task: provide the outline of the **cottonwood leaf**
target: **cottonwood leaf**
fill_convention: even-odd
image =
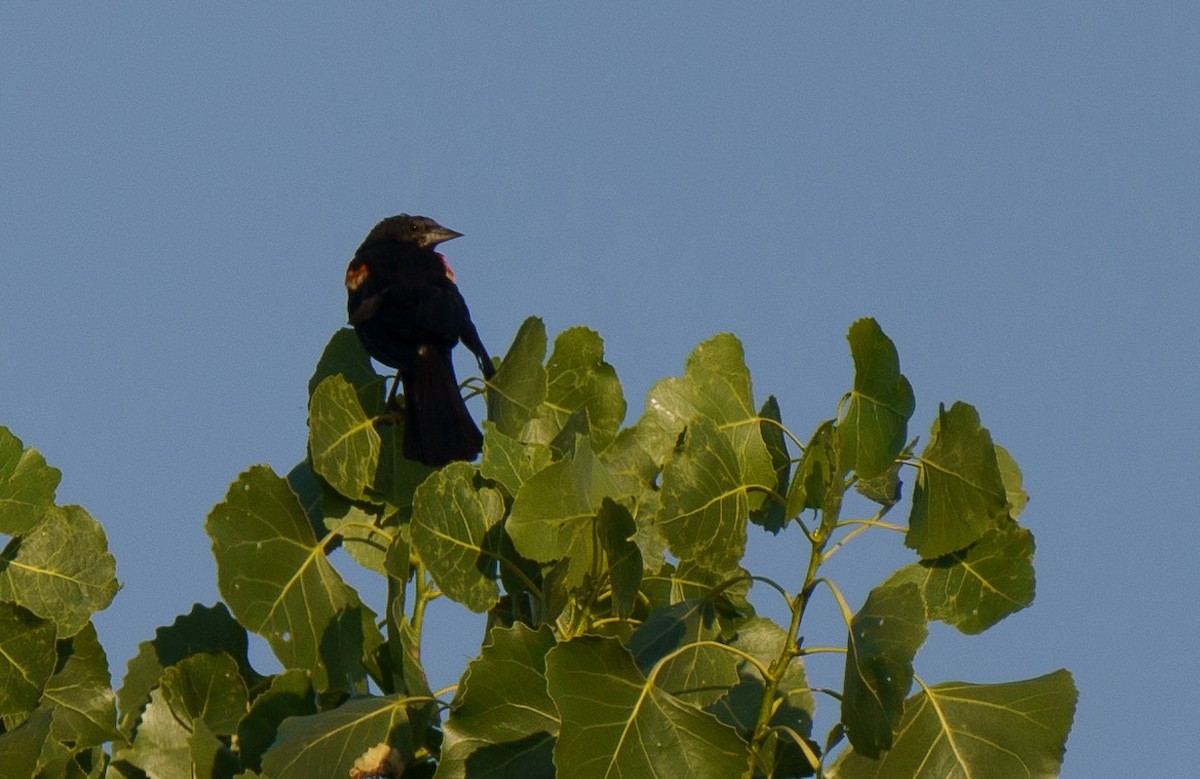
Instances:
[[[405,698],[399,696],[354,698],[336,708],[307,716],[289,717],[280,726],[277,739],[262,757],[263,774],[274,779],[306,779],[310,777],[346,777],[359,756],[381,743],[389,744],[399,751],[402,764],[408,764],[413,754]]]
[[[483,423],[484,439],[482,458],[479,467],[481,475],[502,485],[510,495],[515,495],[522,485],[551,462],[551,450],[547,444],[522,442],[500,431],[489,421]]]
[[[495,777],[519,775],[531,779],[554,776],[552,749],[559,725],[558,714],[546,688],[545,655],[555,644],[554,634],[547,625],[535,631],[521,624],[508,628],[493,628],[479,656],[470,662],[444,727],[444,738],[437,779]]]
[[[1009,516],[1015,520],[1023,510],[1029,498],[1022,486],[1022,476],[1019,466],[1008,451],[1003,447],[997,444],[995,450],[998,466],[1005,489]]]
[[[53,621],[60,639],[74,635],[88,623],[92,614],[107,607],[119,588],[115,575],[115,560],[107,548],[107,540],[102,527],[81,506],[51,506],[43,512],[42,519],[24,535],[11,541],[0,555],[0,599],[17,602],[39,616]]]
[[[32,777],[37,774],[39,756],[48,738],[51,724],[51,711],[43,710],[36,713],[17,727],[6,732],[0,733],[0,763],[7,775],[16,778]]]
[[[219,602],[210,607],[195,603],[188,614],[177,616],[171,625],[157,628],[154,639],[138,644],[138,652],[128,664],[127,671],[117,697],[121,714],[119,724],[122,733],[131,738],[139,720],[142,709],[148,701],[151,689],[157,686],[164,670],[193,654],[222,652],[237,660],[239,672],[249,688],[262,679],[250,666],[248,658],[248,638],[246,630],[231,615],[225,604]]]
[[[788,490],[786,511],[788,516],[795,516],[806,509],[823,510],[826,495],[835,481],[841,478],[837,445],[839,440],[835,420],[825,420],[814,432],[805,449]]]
[[[518,439],[526,425],[537,416],[538,410],[547,395],[547,374],[543,362],[546,354],[547,340],[544,322],[538,317],[529,317],[522,324],[499,369],[490,381],[487,397],[488,418],[502,433]]]
[[[893,342],[887,337],[874,319],[865,318],[854,322],[847,335],[855,367],[855,376],[846,415],[838,427],[842,464],[853,469],[861,479],[870,479],[887,470],[904,447],[907,435],[907,422],[916,407],[912,387],[900,370],[898,354]]]
[[[948,682],[925,688],[905,701],[904,712],[893,747],[876,760],[847,749],[827,774],[832,779],[864,779],[968,777],[975,779],[1010,779],[1014,777],[1045,779],[1059,775],[1078,695],[1070,673],[1063,670],[1029,680],[997,684],[975,684]]]
[[[560,734],[553,752],[559,775],[582,779],[593,777],[631,776],[662,779],[684,776],[700,779],[726,779],[743,775],[748,762],[748,748],[735,732],[708,714],[659,689],[639,671],[631,654],[616,639],[585,636],[557,645],[545,657],[549,692],[561,716]]]
[[[342,328],[335,332],[323,351],[308,384],[308,392],[310,399],[324,379],[330,376],[339,375],[355,388],[362,406],[372,415],[382,412],[384,386],[386,379],[378,374],[372,365],[371,359],[353,328]]]
[[[316,705],[311,682],[305,672],[292,668],[272,677],[269,688],[255,697],[248,710],[237,725],[237,738],[239,757],[244,765],[255,770],[261,769],[261,756],[276,740],[280,725],[289,717],[307,716],[316,713]]]
[[[717,642],[721,634],[712,600],[700,599],[655,608],[631,636],[627,644],[641,673],[649,675],[658,662],[673,654],[658,670],[654,681],[658,688],[673,695],[681,701],[701,707],[707,706],[723,696],[738,681],[737,658],[728,651],[704,642]]]
[[[380,435],[375,429],[374,420],[365,410],[354,386],[339,373],[324,378],[312,394],[309,406],[309,449],[314,471],[342,495],[354,500],[366,500],[379,468],[381,442]]]
[[[71,638],[58,641],[58,668],[45,685],[42,706],[51,709],[53,713],[51,732],[54,741],[60,744],[70,744],[70,749],[62,748],[66,753],[112,741],[117,738],[115,696],[112,689],[107,658],[99,642],[94,625],[90,623]]]
[[[918,473],[905,543],[923,558],[934,558],[962,549],[976,541],[1008,513],[1008,497],[998,466],[995,448],[988,430],[981,425],[977,411],[968,404],[957,401],[948,411],[942,406],[932,427],[930,441],[918,458]]]
[[[5,427],[0,426],[0,533],[15,536],[24,533],[36,524],[46,509],[53,504],[56,488],[61,478],[61,471],[49,466],[37,450],[23,447],[22,442]]]
[[[605,498],[614,494],[616,489],[604,466],[593,452],[586,436],[578,439],[573,456],[547,466],[524,483],[515,497],[506,525],[506,530],[519,554],[526,558],[545,563],[563,559],[567,561],[565,585],[569,588],[579,587],[602,551],[598,544],[596,516]]]
[[[912,683],[913,673],[912,660],[927,634],[924,608],[919,591],[913,583],[878,587],[871,592],[863,606],[851,621],[844,678],[841,722],[851,743],[859,754],[875,757],[890,747],[904,710],[904,699]]]
[[[698,417],[689,424],[682,448],[664,469],[662,480],[662,502],[655,522],[674,555],[683,560],[694,561],[705,567],[721,572],[734,571],[745,552],[747,520],[755,501],[750,494],[755,490],[770,490],[776,476],[763,448],[763,458],[746,459],[739,454],[732,440],[717,428],[709,418]]]
[[[785,525],[788,517],[786,496],[788,491],[791,471],[791,461],[782,424],[780,408],[775,396],[769,396],[759,411],[760,426],[760,434],[771,460],[775,475],[772,494],[767,496],[762,506],[751,513],[750,520],[776,535]]]
[[[476,470],[468,463],[454,462],[434,473],[416,492],[411,530],[412,545],[439,587],[446,595],[476,612],[486,611],[499,599],[499,592],[494,573],[495,559],[487,544],[488,534],[504,514],[504,505],[499,493],[491,488],[476,489],[475,482]]]
[[[912,582],[921,588],[928,618],[946,622],[966,634],[980,633],[1009,615],[1030,605],[1035,594],[1035,577],[1033,565],[1034,540],[1031,532],[1009,520],[983,533],[983,537],[966,549],[941,557],[906,566],[892,576],[888,583]]]
[[[0,602],[0,716],[23,716],[35,708],[55,667],[55,625],[13,602]]]
[[[354,590],[345,583],[329,563],[322,542],[317,539],[299,500],[285,481],[265,465],[249,468],[233,483],[224,501],[213,508],[205,524],[217,563],[218,585],[222,596],[241,624],[265,637],[284,666],[312,671],[317,689],[354,689],[365,677],[360,661],[382,643],[371,611],[363,606]]]
[[[547,430],[556,431],[562,430],[570,417],[581,410],[585,412],[588,423],[588,431],[596,451],[602,451],[611,443],[626,413],[626,406],[620,382],[613,367],[603,359],[603,341],[596,332],[585,327],[573,327],[562,332],[556,337],[553,351],[546,365],[547,392],[539,411],[539,416]]]
[[[627,509],[609,498],[605,498],[597,515],[598,537],[605,556],[612,596],[613,609],[619,617],[625,619],[632,615],[640,589],[644,568],[642,554],[636,542],[637,526],[633,517]]]

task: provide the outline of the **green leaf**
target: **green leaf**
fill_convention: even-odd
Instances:
[[[335,332],[326,346],[308,383],[308,392],[310,399],[322,381],[329,376],[339,375],[355,388],[363,407],[371,414],[380,413],[383,405],[383,390],[386,379],[377,373],[371,363],[370,357],[363,346],[356,332],[351,328],[342,328]]]
[[[776,687],[773,710],[768,723],[775,728],[787,728],[804,739],[810,737],[815,704],[800,658],[792,658]],[[748,741],[754,733],[764,690],[763,677],[754,664],[743,660],[738,667],[739,681],[726,695],[706,709],[723,722],[733,727]],[[785,630],[770,620],[754,616],[738,627],[737,635],[730,644],[756,658],[763,665],[769,667],[780,655],[789,639]],[[807,776],[814,772],[808,758],[790,737],[775,731],[769,735],[760,754],[760,767],[766,776]]]
[[[725,572],[735,570],[744,553],[746,541],[746,525],[753,502],[750,493],[756,489],[771,489],[776,475],[763,449],[763,458],[746,459],[739,454],[733,441],[705,417],[698,417],[689,424],[682,449],[665,467],[662,480],[662,500],[656,523],[672,552],[681,560],[690,560],[717,571]],[[754,435],[759,435],[755,424]]]
[[[525,482],[548,465],[551,460],[551,450],[547,445],[536,443],[523,443],[497,429],[489,420],[483,424],[484,430],[483,454],[479,467],[481,475],[499,483],[506,489],[509,495],[515,495]]]
[[[0,716],[23,716],[35,708],[55,667],[55,627],[53,623],[43,619],[17,604],[9,602],[0,602]]]
[[[51,733],[55,741],[71,744],[72,751],[100,745],[117,739],[115,697],[112,690],[107,658],[97,636],[94,626],[90,623],[73,637],[58,642],[58,660],[59,668],[46,684],[42,705],[53,710]]]
[[[862,495],[872,501],[889,508],[899,502],[902,496],[902,482],[899,476],[901,468],[912,456],[917,440],[913,439],[905,447],[890,467],[878,475],[870,479],[860,479],[855,482],[855,489]]]
[[[946,622],[966,634],[980,633],[1009,615],[1030,605],[1034,599],[1035,581],[1033,564],[1034,542],[1032,534],[1011,520],[986,531],[981,539],[966,549],[943,557],[912,564],[895,573],[888,583],[911,581],[921,588],[928,618]]]
[[[36,524],[46,509],[53,504],[56,488],[61,478],[60,470],[47,465],[41,454],[32,448],[24,448],[21,441],[5,427],[0,426],[0,533],[14,536],[24,533]]]
[[[499,591],[493,571],[494,558],[484,544],[489,532],[503,516],[504,506],[498,491],[489,488],[475,489],[475,468],[466,463],[456,462],[436,471],[416,492],[411,530],[413,547],[442,591],[449,597],[476,612],[486,611],[499,599]]]
[[[122,686],[117,695],[120,712],[120,731],[131,738],[139,720],[142,709],[149,700],[151,689],[157,686],[165,669],[194,654],[223,652],[237,660],[240,673],[248,686],[254,685],[261,678],[250,666],[248,658],[248,638],[245,628],[235,621],[223,603],[209,607],[197,603],[187,615],[178,616],[170,626],[156,628],[154,640],[140,642],[137,655],[129,662]]]
[[[635,539],[637,527],[632,516],[626,508],[605,497],[597,516],[600,543],[606,558],[614,612],[623,619],[632,615],[640,589],[643,572],[643,559]]]
[[[150,702],[146,708],[131,747],[118,753],[117,757],[137,766],[151,776],[191,776],[196,767],[230,764],[231,760],[219,753],[229,750],[215,737],[232,735],[246,710],[248,693],[239,673],[237,661],[225,653],[191,655],[163,672],[160,686],[151,691]]]
[[[310,680],[305,672],[292,669],[284,672],[272,678],[268,689],[257,696],[237,726],[237,738],[240,760],[246,766],[258,771],[261,767],[261,757],[276,739],[278,730],[282,722],[289,717],[307,716],[316,713],[316,704]]]
[[[604,499],[612,495],[616,489],[603,465],[593,452],[587,438],[580,438],[573,456],[546,467],[523,484],[514,499],[506,527],[517,551],[526,558],[545,563],[561,559],[569,560],[566,583],[569,588],[578,587],[590,571],[594,570],[601,551],[597,543],[596,515]]]
[[[750,516],[751,521],[776,535],[785,525],[788,517],[786,500],[791,472],[791,461],[781,419],[781,412],[776,398],[772,395],[767,398],[759,412],[760,424],[760,434],[769,454],[775,474],[773,488],[774,494],[767,497],[761,508],[753,511]]]
[[[346,585],[327,560],[322,542],[318,541],[300,503],[288,484],[267,466],[254,466],[235,480],[223,502],[212,508],[205,525],[212,542],[220,592],[239,622],[266,638],[284,667],[311,670],[317,690],[354,689],[365,677],[360,660],[383,641],[374,626],[374,615],[362,605],[353,589]]]
[[[525,426],[536,417],[540,406],[547,396],[547,373],[542,363],[546,353],[547,339],[544,323],[538,317],[529,317],[522,324],[498,371],[489,383],[487,401],[488,417],[503,434],[520,439]]]
[[[555,340],[554,349],[546,366],[547,393],[539,413],[553,431],[561,430],[570,416],[578,410],[585,410],[589,424],[589,432],[595,449],[600,452],[611,443],[626,413],[626,405],[620,383],[613,367],[603,359],[603,341],[597,333],[585,327],[574,327],[560,333]]]
[[[995,448],[988,430],[981,426],[977,411],[968,404],[957,402],[948,411],[940,407],[938,420],[932,425],[930,441],[919,457],[919,469],[905,544],[924,558],[934,558],[962,549],[976,541],[1002,518],[1007,516],[1008,498],[998,465]]]
[[[40,521],[24,535],[12,541],[0,555],[0,599],[17,602],[34,613],[55,623],[58,637],[65,638],[75,634],[87,624],[92,614],[107,607],[119,588],[115,578],[115,560],[107,549],[107,540],[102,527],[81,506],[52,507],[45,510]]]
[[[975,779],[1010,779],[1014,777],[1058,777],[1078,695],[1069,671],[1061,670],[1041,677],[1017,682],[978,685],[952,681],[923,689],[905,702],[904,715],[893,748],[876,761],[849,750],[843,753],[827,775],[834,779],[886,779],[892,777],[926,778],[960,776]]]
[[[866,318],[856,321],[851,327],[847,336],[855,366],[854,384],[845,418],[838,427],[842,463],[845,467],[854,469],[861,479],[870,479],[887,470],[904,446],[907,435],[907,422],[916,406],[911,385],[900,371],[898,354],[892,341],[887,337],[874,319]]]
[[[3,768],[5,777],[22,778],[35,776],[38,768],[38,759],[48,738],[51,724],[51,712],[43,709],[11,731],[0,733],[0,764]]]
[[[404,422],[403,415],[393,415],[387,423],[380,425],[377,431],[380,437],[380,456],[372,487],[372,500],[385,502],[389,508],[385,514],[406,510],[411,507],[415,497],[415,491],[435,469],[422,463],[408,459],[403,454]]]
[[[927,635],[924,607],[917,587],[909,582],[901,585],[877,587],[869,594],[865,604],[852,619],[849,633],[843,692],[841,721],[851,743],[859,754],[875,757],[890,747],[904,709],[904,698],[911,686],[913,675],[912,659]]]
[[[480,656],[470,662],[445,724],[438,778],[492,776],[553,777],[552,749],[559,725],[557,711],[546,690],[545,655],[555,644],[554,634],[547,625],[535,631],[518,623],[511,628],[493,628]]]
[[[699,642],[717,642],[721,636],[712,600],[703,599],[656,607],[630,638],[628,646],[642,674],[650,674],[655,665],[679,650],[684,650],[664,661],[655,678],[657,687],[673,695],[681,701],[701,707],[707,706],[723,696],[738,681],[737,658],[725,649]]]
[[[1027,504],[1029,497],[1022,487],[1022,474],[1016,462],[1005,448],[997,444],[995,450],[998,466],[1005,489],[1009,515],[1012,519],[1016,519]]]
[[[274,779],[306,779],[310,777],[347,777],[358,758],[376,745],[388,744],[399,750],[403,765],[413,756],[405,698],[395,696],[354,698],[334,709],[307,716],[291,717],[282,722],[277,740],[262,757],[263,774]]]
[[[545,657],[548,688],[562,719],[560,734],[554,749],[554,761],[560,775],[580,779],[617,776],[660,778],[685,776],[700,779],[727,779],[743,775],[749,760],[747,746],[732,730],[704,712],[657,688],[641,674],[629,652],[615,639],[584,636],[554,647]]]
[[[326,377],[315,389],[309,404],[310,453],[314,471],[342,495],[354,500],[366,500],[379,466],[381,442],[372,417],[365,411],[354,387],[340,374]]]
[[[796,516],[805,509],[822,510],[826,495],[833,483],[841,479],[837,446],[839,441],[835,420],[827,420],[818,426],[807,445],[799,463],[794,477],[788,490],[786,511],[788,516]]]

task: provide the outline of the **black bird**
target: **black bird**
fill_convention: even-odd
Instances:
[[[349,318],[367,352],[378,361],[397,370],[405,401],[404,456],[436,467],[455,460],[473,460],[482,450],[482,436],[462,398],[451,358],[451,350],[460,340],[475,355],[484,378],[489,380],[496,371],[479,336],[450,267],[436,245],[462,235],[426,217],[402,214],[384,219],[373,228],[357,250],[345,273]],[[397,388],[394,383],[388,402],[393,399]]]

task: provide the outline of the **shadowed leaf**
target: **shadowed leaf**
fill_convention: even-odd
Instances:
[[[854,469],[861,479],[870,479],[887,470],[904,447],[907,434],[907,422],[916,407],[913,392],[908,381],[900,371],[898,354],[894,345],[874,319],[866,318],[855,321],[847,335],[855,367],[854,383],[845,417],[838,427],[842,463],[845,467]]]

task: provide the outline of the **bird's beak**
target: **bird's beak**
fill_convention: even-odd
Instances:
[[[429,232],[427,238],[429,246],[435,246],[440,243],[462,236],[463,234],[445,227],[438,225],[437,229]]]

